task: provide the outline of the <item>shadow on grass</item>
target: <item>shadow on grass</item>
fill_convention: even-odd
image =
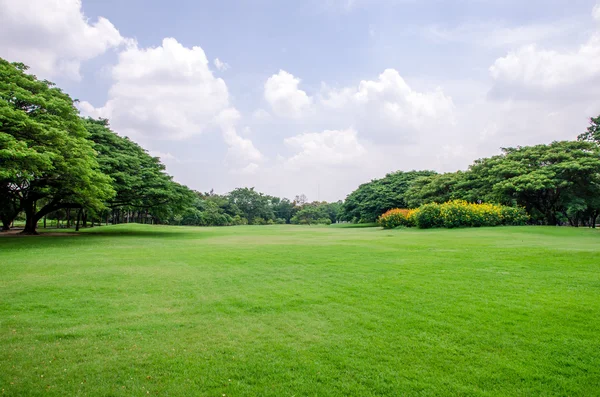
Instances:
[[[70,246],[79,247],[84,246],[98,239],[116,239],[114,241],[134,239],[203,239],[211,237],[217,234],[213,231],[203,230],[200,228],[190,228],[170,226],[133,225],[102,226],[84,229],[77,233],[72,229],[39,229],[40,234],[36,236],[24,235],[14,233],[10,236],[0,237],[0,250],[6,250],[32,248],[41,248],[57,246]]]
[[[196,227],[169,226],[163,225],[149,225],[130,224],[126,225],[105,226],[83,229],[80,236],[104,236],[108,237],[112,236],[125,237],[152,238],[183,238],[193,236],[197,238],[211,236],[215,233],[204,228]]]
[[[376,223],[363,223],[355,224],[350,223],[346,224],[335,224],[331,225],[331,227],[338,228],[372,228],[379,227],[381,226]]]

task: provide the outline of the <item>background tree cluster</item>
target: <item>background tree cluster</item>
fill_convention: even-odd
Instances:
[[[253,188],[238,188],[225,195],[218,195],[213,192],[205,193],[196,192],[196,197],[193,204],[186,209],[181,215],[172,218],[168,221],[173,224],[204,226],[221,226],[250,224],[255,225],[280,224],[330,224],[337,221],[342,202],[334,203],[319,202],[307,203],[305,197],[299,195],[292,201],[288,199],[271,196],[258,192]]]
[[[563,224],[595,226],[600,210],[600,117],[592,118],[587,132],[579,136],[577,141],[563,141],[527,147],[504,148],[499,155],[475,161],[467,171],[440,174],[430,171],[397,172],[362,185],[347,197],[340,215],[341,219],[362,222],[372,222],[385,211],[395,208],[415,208],[427,203],[441,203],[458,199],[475,203],[484,202],[524,207],[531,217],[532,223],[551,225]]]

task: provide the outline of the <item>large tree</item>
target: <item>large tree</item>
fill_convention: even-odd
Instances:
[[[362,185],[348,196],[342,207],[341,215],[342,219],[349,221],[356,220],[364,222],[373,222],[382,214],[388,210],[394,208],[405,208],[409,205],[406,200],[406,193],[413,181],[418,178],[434,175],[434,171],[416,171],[404,172],[401,171],[387,175],[381,179],[375,179],[368,183]]]
[[[38,221],[46,214],[67,207],[85,207],[100,208],[104,201],[113,195],[110,178],[100,172],[89,136],[71,98],[51,83],[26,73],[27,67],[19,63],[10,63],[0,58],[0,157],[1,167],[0,193],[4,200],[18,201],[20,207],[26,214],[25,234],[35,234]]]
[[[487,200],[523,206],[533,218],[552,225],[557,224],[562,215],[568,215],[569,207],[585,205],[593,197],[600,170],[600,148],[592,143],[580,141],[562,141],[544,145],[503,149],[501,155],[477,161],[470,169],[465,178],[471,185],[471,196],[482,197]]]
[[[182,211],[191,205],[196,197],[187,187],[178,184],[166,173],[165,166],[161,163],[159,158],[151,156],[146,150],[128,138],[119,136],[110,129],[108,121],[104,119],[96,120],[89,118],[84,121],[98,156],[98,161],[103,174],[110,175],[116,195],[107,201],[107,206],[114,210],[123,209],[137,213],[144,212],[151,212],[162,218],[171,216],[173,212]]]

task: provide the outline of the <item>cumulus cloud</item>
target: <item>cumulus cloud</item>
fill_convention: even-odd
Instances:
[[[218,116],[218,123],[221,127],[224,140],[228,147],[227,162],[237,168],[242,167],[245,173],[249,173],[250,169],[254,172],[258,168],[258,164],[264,160],[262,153],[255,147],[251,140],[242,137],[237,133],[236,126],[241,116],[239,112],[233,108],[229,108],[222,111]]]
[[[271,116],[269,112],[261,108],[256,110],[252,113],[252,117],[254,120],[261,121],[267,121],[271,119]]]
[[[166,140],[185,140],[209,130],[220,130],[224,141],[228,148],[226,164],[235,169],[247,167],[251,163],[261,163],[263,156],[250,139],[241,137],[236,130],[240,117],[239,113],[230,103],[228,89],[224,80],[215,77],[209,67],[209,62],[201,47],[186,48],[173,38],[165,38],[160,46],[148,48],[131,47],[120,53],[117,64],[111,69],[113,84],[109,92],[109,100],[102,106],[97,108],[85,101],[80,103],[80,110],[87,116],[109,118],[112,126],[119,134],[131,136],[141,141]],[[254,168],[250,167],[245,172]]]
[[[22,62],[31,66],[33,72],[45,78],[51,78],[59,76],[77,80],[81,79],[80,70],[81,63],[98,56],[112,48],[127,44],[133,44],[132,40],[124,38],[110,21],[101,17],[91,24],[83,13],[81,0],[32,0],[24,1],[0,0],[0,56],[14,62]]]
[[[214,64],[218,71],[225,71],[229,69],[230,69],[230,65],[227,63],[222,61],[218,58],[217,57],[214,61]]]
[[[278,74],[272,75],[265,84],[264,89],[264,97],[271,107],[274,113],[279,116],[297,118],[303,115],[303,113],[309,109],[312,103],[312,98],[308,96],[306,92],[298,88],[301,81],[293,75],[281,69]]]
[[[357,131],[351,128],[344,130],[328,130],[318,133],[305,133],[285,139],[285,144],[299,152],[287,159],[286,164],[292,167],[311,167],[327,165],[337,166],[351,163],[364,155],[366,151],[363,145],[359,142]]]
[[[251,163],[246,166],[240,169],[236,169],[232,170],[232,173],[242,175],[252,175],[256,174],[260,167],[257,163]]]
[[[362,80],[357,87],[350,87],[339,89],[331,89],[325,86],[321,94],[319,103],[323,108],[322,112],[330,117],[337,113],[338,117],[344,117],[357,127],[359,131],[368,131],[369,135],[377,138],[386,137],[392,140],[408,140],[413,141],[415,131],[435,128],[441,123],[446,125],[453,124],[455,107],[452,98],[446,94],[441,88],[428,92],[422,92],[412,89],[396,69],[387,69],[375,80]]]
[[[549,93],[566,94],[574,95],[577,90],[577,95],[596,93],[594,88],[600,80],[600,31],[598,27],[588,40],[577,48],[569,50],[544,49],[535,44],[524,46],[514,51],[509,52],[506,56],[498,58],[490,68],[490,73],[495,82],[492,94],[497,97],[526,97],[538,94],[538,98]],[[597,4],[593,11],[593,17],[600,22],[600,8]]]
[[[150,48],[131,47],[119,54],[118,63],[111,69],[111,75],[114,82],[109,92],[109,99],[102,107],[96,108],[84,101],[80,105],[81,110],[88,115],[109,118],[114,128],[122,134],[157,139],[183,139],[201,133],[216,122],[216,118],[222,110],[229,108],[229,96],[227,86],[222,79],[214,77],[208,66],[208,60],[201,47],[186,48],[173,38],[165,38],[161,46]]]

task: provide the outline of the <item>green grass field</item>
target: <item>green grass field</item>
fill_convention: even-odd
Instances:
[[[0,388],[3,395],[20,396],[400,396],[600,396],[600,231],[585,229],[528,227],[445,230],[384,230],[370,228],[270,226],[264,227],[196,228],[126,225],[85,230],[80,236],[0,237]]]

